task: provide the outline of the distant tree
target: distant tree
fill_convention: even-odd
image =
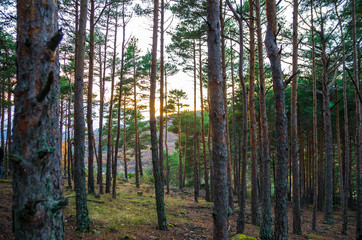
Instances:
[[[15,91],[15,103],[13,137],[14,141],[11,152],[14,171],[13,180],[13,188],[14,196],[13,200],[14,232],[16,239],[64,239],[63,213],[62,208],[69,202],[62,194],[62,177],[60,165],[61,155],[60,151],[58,118],[59,78],[58,45],[62,38],[63,34],[58,28],[57,5],[54,1],[17,1],[17,30],[18,34],[17,43],[17,85]],[[36,27],[37,31],[33,31]]]
[[[172,109],[176,109],[177,106],[178,127],[178,141],[179,165],[179,189],[183,189],[183,178],[182,161],[181,142],[181,117],[180,112],[181,108],[187,106],[187,105],[182,103],[181,101],[187,99],[187,96],[185,91],[174,89],[169,92],[169,99],[168,104]],[[185,165],[185,161],[184,159],[184,163]]]

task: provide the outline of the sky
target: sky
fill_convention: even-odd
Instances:
[[[152,37],[152,31],[153,21],[152,16],[148,17],[140,17],[134,15],[130,21],[127,25],[126,30],[126,39],[128,39],[132,36],[138,38],[138,45],[142,52],[141,54],[145,54],[147,50],[151,51]],[[175,89],[181,89],[187,93],[188,99],[183,102],[191,107],[185,108],[186,109],[193,110],[193,101],[194,103],[193,95],[194,91],[193,86],[193,76],[189,75],[192,73],[185,73],[180,69],[178,73],[173,76],[167,76],[167,85],[168,91]],[[171,20],[171,15],[170,11],[166,11],[165,16],[165,20],[169,22],[165,24],[167,26]],[[165,32],[165,46],[171,43],[171,36]],[[199,84],[197,84],[197,109],[200,110],[199,88]],[[170,28],[167,30],[170,30],[177,25],[178,19],[173,18]],[[141,112],[145,118],[148,119],[149,114],[148,110]],[[156,106],[157,116],[159,113],[159,99],[157,99]],[[159,61],[160,55],[160,47],[158,44],[158,53],[157,57]],[[165,62],[168,61],[167,57],[167,53],[165,53]],[[158,33],[158,42],[160,42],[160,33]],[[120,54],[121,50],[120,45],[117,50]],[[122,37],[120,33],[119,41],[122,41]],[[207,89],[204,89],[205,94],[206,93]],[[159,83],[156,87],[159,88]],[[143,103],[148,104],[148,101]],[[155,96],[158,98],[160,96]]]

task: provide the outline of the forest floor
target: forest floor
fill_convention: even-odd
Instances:
[[[105,194],[98,198],[88,195],[88,204],[89,214],[92,221],[92,230],[89,234],[76,232],[75,203],[74,191],[66,190],[64,195],[69,198],[69,204],[64,211],[66,238],[70,240],[83,239],[111,240],[116,239],[171,239],[177,240],[188,239],[212,239],[213,228],[212,213],[213,204],[204,201],[202,195],[198,203],[194,202],[191,190],[181,191],[174,190],[169,194],[165,194],[165,200],[167,219],[169,231],[161,231],[157,229],[157,219],[155,207],[155,198],[153,184],[143,183],[138,190],[134,183],[119,181],[117,189],[117,199],[113,199],[110,194]],[[312,206],[304,206],[302,213],[302,227],[303,235],[296,235],[291,233],[292,227],[292,208],[289,206],[289,239],[326,239],[330,240],[341,239],[354,239],[355,229],[355,212],[349,212],[348,237],[340,234],[342,220],[339,209],[334,212],[335,224],[323,224],[323,212],[317,212],[317,231],[311,231]],[[12,186],[11,181],[0,180],[0,240],[7,240],[15,239],[12,232]],[[247,222],[244,234],[248,236],[258,238],[259,234],[259,227],[251,224],[250,215],[250,202],[247,202]],[[230,226],[230,237],[236,234],[237,208],[229,220]]]

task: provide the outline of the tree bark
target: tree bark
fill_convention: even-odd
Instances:
[[[261,160],[262,171],[261,180],[261,193],[262,191],[261,199],[262,211],[260,231],[260,238],[265,240],[272,239],[273,235],[272,223],[273,221],[271,210],[271,192],[270,169],[270,164],[268,126],[266,108],[266,95],[265,88],[264,65],[263,47],[262,36],[261,20],[260,7],[260,0],[255,1],[256,12],[257,42],[258,62],[259,70],[260,92],[259,94],[261,127],[261,146],[262,144],[261,155],[262,153]]]
[[[314,38],[313,15],[313,0],[312,0],[311,5],[311,22],[312,26],[311,30],[312,34],[311,38],[312,42],[312,64],[313,98],[313,129],[312,133],[313,135],[312,139],[313,169],[313,203],[312,226],[312,230],[316,230],[316,216],[317,212],[318,192],[318,174],[317,151],[317,102],[316,87],[315,64],[315,49]],[[309,168],[311,167],[310,165]]]
[[[202,61],[201,40],[200,38],[199,47],[199,74],[200,92],[200,96],[201,116],[201,134],[203,150],[203,155],[204,171],[205,191],[205,199],[208,203],[209,202],[211,201],[209,183],[209,176],[207,163],[206,148],[205,132],[204,127],[204,113],[203,92],[202,71]]]
[[[183,178],[182,161],[181,144],[181,123],[180,108],[180,104],[178,101],[178,113],[177,111],[178,119],[178,143],[179,161],[179,189],[182,190],[183,186]],[[186,160],[186,155],[185,158]],[[186,163],[185,161],[184,164]]]
[[[198,202],[199,189],[198,180],[198,170],[197,151],[197,142],[198,138],[196,134],[197,134],[197,128],[196,130],[197,125],[196,116],[196,100],[197,102],[196,87],[197,78],[196,71],[196,47],[195,38],[193,41],[193,53],[194,73],[194,104],[193,123],[193,142],[194,147],[193,154],[194,176],[193,175],[194,184],[194,202]]]
[[[246,207],[246,190],[247,192],[246,183],[246,178],[247,156],[247,150],[248,128],[248,109],[247,94],[247,90],[243,74],[244,59],[243,58],[244,53],[243,42],[244,42],[243,37],[243,13],[241,8],[239,13],[234,9],[229,0],[225,0],[227,4],[232,11],[234,16],[238,20],[239,26],[239,75],[242,91],[242,107],[243,117],[242,130],[243,134],[242,139],[242,148],[241,152],[242,158],[241,170],[241,174],[240,193],[237,195],[240,196],[238,202],[239,208],[239,212],[237,220],[237,233],[243,233],[245,228],[246,221],[245,217]],[[244,1],[240,0],[240,6],[243,6],[243,2]]]
[[[112,149],[113,147],[112,142],[113,138],[112,134],[113,120],[113,101],[114,91],[115,73],[116,69],[117,43],[118,18],[118,4],[115,11],[115,22],[114,37],[113,56],[112,63],[111,84],[111,90],[110,103],[108,117],[108,122],[107,143],[107,151],[106,172],[106,188],[105,192],[110,194],[111,182],[111,175],[112,169],[111,171],[112,159]]]
[[[94,34],[95,29],[94,18],[94,0],[90,0],[91,9],[90,10],[90,25],[89,56],[89,65],[88,88],[87,111],[87,117],[88,139],[88,194],[94,194],[95,192],[94,180],[93,167],[94,152],[93,143],[93,134],[94,136],[93,129],[92,111],[93,95],[93,88],[94,56]]]
[[[134,98],[134,115],[135,135],[135,150],[134,148],[135,163],[136,187],[139,188],[139,173],[140,163],[138,153],[139,155],[139,148],[138,150],[139,145],[138,126],[138,121],[137,98],[137,87],[136,68],[136,62],[135,55],[136,53],[134,51],[133,56],[134,54],[133,63],[133,78]]]
[[[84,153],[85,129],[83,103],[83,84],[85,46],[86,32],[87,8],[87,0],[81,0],[80,5],[80,13],[79,28],[77,36],[78,41],[76,55],[75,79],[74,96],[74,183],[76,194],[76,209],[77,229],[82,232],[90,230],[90,220],[88,216],[87,200],[86,195],[86,187],[84,163]]]
[[[356,14],[356,5],[355,0],[352,0],[352,27],[353,49],[353,60],[354,80],[356,84],[356,116],[356,143],[355,147],[356,157],[356,169],[357,191],[357,204],[356,219],[357,217],[356,226],[356,239],[362,239],[362,185],[361,152],[360,147],[361,149],[361,138],[362,130],[361,123],[362,125],[361,110],[361,103],[359,99],[358,94],[360,94],[360,87],[359,70],[358,57],[357,50],[358,46],[357,39]]]
[[[103,152],[102,143],[103,123],[104,103],[105,81],[107,55],[108,37],[109,21],[110,16],[109,11],[107,14],[106,29],[104,47],[104,52],[103,61],[100,65],[100,96],[99,129],[99,134],[98,155],[99,156],[98,163],[98,170],[97,175],[99,187],[99,193],[103,195]],[[101,52],[100,50],[100,54],[101,56]],[[102,65],[103,62],[103,66]]]
[[[299,171],[298,148],[298,122],[297,99],[298,77],[297,73],[298,69],[298,6],[298,0],[293,0],[293,56],[292,73],[294,76],[292,80],[291,101],[291,154],[292,164],[293,186],[293,199],[292,197],[293,205],[293,233],[300,235],[302,234],[301,225],[301,217],[300,194],[300,182]]]
[[[122,93],[124,74],[124,52],[126,47],[125,46],[125,33],[126,29],[125,14],[125,2],[122,2],[122,40],[121,61],[120,77],[119,90],[118,102],[117,119],[117,133],[115,145],[114,159],[112,169],[113,184],[112,187],[112,194],[113,198],[116,198],[116,182],[118,165],[117,160],[118,154],[118,150],[120,137],[120,133],[121,111]]]
[[[256,128],[255,105],[255,42],[254,5],[254,0],[249,0],[249,15],[250,19],[249,26],[249,35],[250,39],[249,41],[250,45],[249,60],[249,93],[248,97],[249,101],[248,103],[249,111],[250,139],[250,149],[251,155],[250,159],[251,165],[251,202],[251,212],[252,224],[257,225],[259,224],[259,217],[258,196],[258,192],[257,161],[257,145]]]
[[[160,115],[159,142],[159,157],[160,165],[161,179],[163,183],[164,181],[164,161],[163,156],[164,158],[163,147],[163,141],[164,137],[163,133],[164,119],[163,115],[164,107],[164,13],[165,7],[164,0],[161,0],[160,19]]]
[[[64,239],[63,213],[62,208],[69,202],[62,196],[61,154],[59,150],[59,127],[58,116],[60,84],[59,79],[59,66],[57,50],[58,45],[64,35],[58,30],[57,17],[57,4],[53,1],[17,1],[17,8],[17,85],[15,91],[15,103],[13,135],[14,143],[11,150],[11,157],[14,169],[13,182],[13,231],[16,239]]]
[[[232,181],[231,152],[229,134],[229,128],[227,108],[227,88],[226,81],[227,77],[226,70],[225,44],[224,29],[225,24],[224,21],[223,2],[224,1],[220,0],[220,27],[221,49],[221,66],[222,76],[224,80],[223,82],[224,94],[224,106],[226,113],[226,122],[227,140],[226,138],[227,144],[227,154],[228,158],[227,167],[227,172],[228,192],[229,192],[228,196],[229,206],[230,210],[233,210],[233,194]]]
[[[160,167],[160,163],[158,153],[157,131],[155,113],[155,106],[156,84],[157,56],[157,49],[158,15],[158,6],[159,2],[158,0],[154,0],[153,19],[153,32],[152,55],[151,72],[150,103],[150,119],[151,139],[152,161],[153,171],[155,182],[156,206],[157,210],[158,224],[158,228],[161,230],[167,230],[167,226],[165,210],[164,199],[163,183],[161,177]]]
[[[328,70],[328,60],[326,54],[326,41],[324,37],[324,24],[322,21],[321,30],[322,56],[322,82],[323,100],[324,134],[325,154],[326,158],[325,173],[325,200],[324,221],[327,223],[334,223],[333,216],[333,150],[332,146],[333,144],[332,135],[331,116],[329,104],[330,104],[330,90],[328,85],[329,81]]]
[[[266,1],[267,29],[265,39],[265,44],[268,56],[271,66],[273,83],[274,97],[275,113],[276,117],[275,121],[276,131],[276,146],[277,154],[276,173],[275,196],[278,201],[276,201],[275,208],[274,239],[288,239],[288,229],[287,206],[288,180],[287,178],[288,172],[288,162],[287,153],[288,149],[287,134],[287,120],[285,112],[285,91],[281,66],[280,52],[276,44],[277,31],[276,6],[275,0]]]
[[[214,163],[214,170],[213,177],[215,178],[214,185],[214,204],[213,215],[214,229],[213,238],[216,240],[224,240],[228,239],[228,188],[227,175],[226,171],[228,158],[227,143],[226,116],[226,111],[224,101],[224,81],[221,70],[220,34],[220,21],[220,14],[219,1],[209,0],[207,2],[207,17],[208,27],[207,32],[208,54],[208,76],[210,92],[210,118],[213,132],[212,139],[213,144],[212,153],[212,159]]]
[[[347,92],[346,69],[346,65],[345,67],[346,62],[345,45],[343,29],[342,22],[339,15],[336,1],[334,1],[335,10],[339,25],[340,30],[340,34],[342,45],[343,83],[343,88],[344,120],[344,162],[345,170],[349,169],[349,148],[348,115]],[[348,234],[347,233],[348,218],[347,205],[348,181],[348,174],[344,173],[343,168],[343,161],[340,152],[340,144],[339,121],[339,109],[337,104],[336,109],[336,117],[338,121],[337,130],[337,149],[339,164],[340,186],[340,194],[341,202],[342,218],[343,220],[341,232],[344,235]],[[338,101],[338,95],[336,90],[336,101]]]

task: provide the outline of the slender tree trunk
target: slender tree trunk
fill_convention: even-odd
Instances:
[[[193,178],[194,182],[194,202],[198,202],[199,189],[198,186],[198,170],[197,151],[196,152],[197,146],[197,142],[198,138],[196,134],[197,134],[197,128],[196,130],[197,125],[196,116],[196,101],[197,103],[196,86],[197,79],[196,70],[196,43],[194,38],[193,43],[193,53],[194,73],[194,111],[193,116],[194,114],[193,123],[193,142],[194,147],[193,152],[193,156],[194,174]]]
[[[91,194],[95,193],[93,166],[94,153],[93,148],[93,134],[94,136],[93,129],[92,111],[93,93],[93,88],[94,56],[94,26],[95,28],[94,19],[94,0],[90,0],[91,9],[90,10],[90,25],[89,56],[89,65],[88,88],[87,111],[87,117],[88,139],[88,193]]]
[[[213,177],[215,178],[214,185],[214,205],[213,214],[214,230],[213,239],[220,240],[228,239],[228,191],[227,172],[226,172],[228,160],[226,118],[226,112],[224,100],[224,80],[221,70],[220,33],[219,25],[220,27],[220,1],[207,0],[207,17],[208,27],[207,32],[208,54],[208,74],[210,93],[210,118],[212,126],[212,130],[213,134],[212,139],[213,143],[212,158],[214,165],[214,170]]]
[[[249,0],[249,15],[250,19],[249,26],[250,24],[249,33],[250,40],[249,41],[250,45],[249,60],[249,105],[248,103],[249,111],[250,139],[250,144],[251,160],[250,158],[251,166],[251,180],[252,184],[251,191],[251,212],[252,224],[257,225],[259,224],[259,217],[258,196],[258,192],[257,185],[258,187],[257,166],[257,144],[256,129],[255,106],[255,45],[255,41],[254,6],[254,0]]]
[[[297,73],[298,69],[298,0],[293,0],[293,60],[292,73],[294,76],[292,80],[291,101],[291,153],[292,165],[293,187],[293,233],[300,235],[302,234],[301,225],[301,217],[300,194],[300,184],[299,171],[298,148],[298,124],[297,97],[298,77]]]
[[[179,102],[177,103],[178,107],[178,113],[177,111],[178,119],[178,143],[179,161],[179,189],[182,190],[183,186],[183,176],[182,171],[183,173],[182,166],[182,161],[181,144],[181,123],[180,108],[180,104]],[[185,158],[186,160],[186,155]]]
[[[136,63],[137,65],[135,58],[133,60],[133,78],[134,98],[134,115],[135,135],[135,150],[134,148],[135,163],[136,169],[135,167],[136,183],[136,187],[139,188],[139,170],[140,166],[139,155],[138,157],[139,152],[138,147],[139,147],[138,128],[138,121],[137,98],[137,87],[136,68]],[[135,51],[133,54],[134,54],[135,57]]]
[[[122,91],[123,86],[124,70],[124,62],[125,40],[125,33],[126,29],[125,14],[125,2],[122,2],[122,40],[121,61],[121,71],[120,75],[119,92],[118,100],[117,121],[117,133],[115,145],[114,159],[112,169],[113,184],[112,187],[112,197],[116,199],[116,182],[118,165],[117,160],[118,155],[118,151],[120,136],[120,131],[121,113]]]
[[[112,149],[113,147],[112,142],[113,138],[112,134],[113,120],[113,101],[114,91],[115,73],[116,69],[117,43],[118,18],[118,7],[116,7],[116,10],[114,36],[113,56],[112,63],[111,85],[111,91],[110,102],[108,118],[108,122],[107,143],[107,152],[106,173],[106,188],[105,192],[110,194],[111,182],[111,176],[112,154]]]
[[[124,96],[124,100],[123,105],[124,109],[123,110],[123,152],[124,166],[124,170],[125,178],[127,181],[128,177],[128,171],[127,160],[126,143],[127,143],[126,140],[127,140],[126,137],[126,96]]]
[[[183,173],[183,184],[181,185],[185,186],[186,182],[186,167],[187,151],[188,144],[187,140],[189,136],[188,133],[188,129],[186,126],[185,133],[185,143],[184,147],[185,149],[184,154],[184,158]]]
[[[77,229],[82,232],[90,230],[90,220],[88,216],[87,200],[86,195],[86,187],[84,163],[84,156],[85,126],[84,121],[83,98],[83,82],[84,66],[85,44],[86,31],[87,9],[87,0],[81,0],[80,5],[80,13],[79,28],[77,36],[78,44],[76,55],[77,60],[75,70],[74,105],[74,182],[76,194],[76,209]]]
[[[71,167],[72,161],[72,156],[71,137],[70,129],[71,125],[71,101],[72,97],[71,93],[72,91],[70,79],[69,80],[69,87],[70,87],[68,103],[68,122],[67,126],[68,138],[67,142],[68,158],[68,185],[69,189],[72,189],[72,170],[74,166],[72,165]]]
[[[203,150],[203,155],[204,171],[205,191],[205,199],[208,203],[209,202],[211,201],[209,183],[209,176],[207,163],[206,148],[205,132],[204,127],[204,113],[203,92],[202,71],[202,52],[201,48],[202,44],[201,45],[201,40],[200,38],[199,47],[199,74],[200,92],[200,96],[201,116],[201,134]]]
[[[12,160],[14,169],[13,182],[13,231],[16,239],[64,239],[63,213],[62,208],[69,202],[62,196],[61,154],[59,150],[59,128],[58,116],[60,83],[59,82],[59,66],[57,50],[58,45],[64,33],[58,31],[57,16],[57,4],[53,1],[17,1],[17,34],[17,84],[14,96],[15,109],[14,114],[14,143],[11,150]]]
[[[170,189],[169,182],[170,184],[169,173],[169,163],[168,146],[168,135],[167,137],[168,131],[168,117],[167,100],[167,93],[168,95],[167,88],[167,79],[166,77],[167,75],[165,70],[165,79],[164,77],[165,85],[165,94],[164,94],[166,106],[165,117],[165,142],[166,160],[166,184],[167,192],[165,193],[169,194],[170,193]]]
[[[318,192],[318,173],[317,150],[317,103],[316,86],[315,61],[315,48],[313,16],[313,0],[312,0],[311,5],[311,22],[312,26],[311,30],[312,34],[311,39],[312,37],[312,68],[313,96],[313,129],[312,133],[313,135],[312,139],[313,169],[313,204],[312,225],[312,230],[316,231],[316,216],[317,212]],[[308,168],[311,168],[310,164]]]
[[[356,225],[356,239],[362,239],[362,171],[361,166],[362,162],[361,157],[361,136],[362,132],[361,121],[362,121],[361,114],[361,103],[357,95],[360,94],[360,87],[359,70],[358,57],[357,50],[358,46],[357,39],[356,14],[356,5],[355,0],[352,0],[352,27],[353,49],[353,66],[354,80],[356,84],[356,142],[355,146],[356,158],[356,169],[357,191],[357,207],[356,216],[357,220]]]
[[[228,189],[229,195],[228,193],[228,198],[230,210],[234,209],[233,208],[233,197],[232,178],[232,174],[231,169],[232,171],[231,162],[231,151],[230,147],[229,130],[228,116],[227,109],[227,88],[226,81],[227,77],[226,70],[225,44],[224,29],[225,24],[224,21],[223,2],[224,1],[220,0],[220,22],[221,54],[221,66],[222,76],[224,80],[223,82],[224,94],[224,105],[226,117],[226,126],[227,136],[226,134],[227,140],[226,138],[227,144],[227,155],[228,159],[227,166],[227,173]]]
[[[12,138],[11,134],[12,130],[12,115],[11,104],[10,104],[7,110],[8,110],[7,114],[8,118],[7,127],[7,149],[6,162],[4,157],[4,178],[6,179],[8,178],[10,161],[10,151],[12,143]],[[8,88],[9,86],[8,95],[8,102],[11,103],[11,97],[12,93],[11,86],[11,80],[12,79],[8,78]],[[62,154],[62,151],[60,151],[60,154]]]
[[[214,202],[214,185],[215,187],[214,180],[214,164],[212,158],[212,151],[211,142],[212,130],[210,118],[210,92],[209,83],[208,85],[208,91],[207,98],[209,109],[209,113],[208,132],[208,149],[210,160],[209,159],[210,165],[210,191],[211,201]]]
[[[285,112],[285,90],[281,68],[280,51],[277,46],[276,41],[277,30],[276,7],[275,0],[266,1],[267,29],[265,40],[265,44],[268,56],[271,66],[273,83],[275,112],[276,116],[275,122],[276,132],[276,141],[277,157],[276,172],[275,195],[277,200],[275,206],[274,239],[288,239],[288,224],[287,211],[288,175],[288,165],[287,150],[288,146],[287,135],[287,120]]]
[[[98,161],[98,171],[97,175],[99,186],[99,193],[103,195],[103,152],[102,143],[103,123],[104,103],[105,81],[106,68],[107,56],[108,38],[109,22],[109,20],[110,16],[109,11],[107,14],[106,31],[105,35],[104,52],[103,60],[100,65],[100,96],[99,129],[99,135],[98,154],[99,158]],[[100,54],[101,56],[101,52],[100,50]],[[103,62],[103,67],[102,65]]]
[[[321,32],[322,54],[322,81],[323,101],[324,117],[325,153],[326,158],[325,175],[325,200],[324,221],[327,223],[334,223],[333,216],[333,150],[332,146],[333,144],[332,135],[331,116],[329,104],[330,102],[330,90],[328,85],[329,81],[328,70],[328,60],[326,54],[326,41],[324,37],[324,24],[322,19]]]
[[[241,177],[240,192],[239,194],[240,198],[238,202],[239,208],[239,212],[237,220],[237,233],[243,233],[245,228],[246,218],[245,220],[246,204],[246,190],[247,192],[246,183],[246,178],[247,156],[248,118],[247,119],[248,114],[247,90],[243,74],[244,59],[243,58],[244,53],[243,44],[243,13],[241,8],[240,10],[240,14],[233,8],[229,0],[225,0],[227,4],[232,11],[234,16],[238,20],[239,26],[239,75],[242,91],[242,105],[243,119],[242,130],[243,134],[242,139],[242,149],[241,153],[242,157],[241,173]],[[243,2],[244,1],[240,0],[240,6],[243,6]]]
[[[67,132],[68,134],[67,127],[68,123],[67,121],[67,117],[65,117],[64,122],[65,128],[64,145],[64,167],[63,169],[64,173],[64,177],[67,177],[67,154],[68,148],[67,144],[68,140],[68,136]],[[67,105],[65,105],[65,116],[67,115],[68,111]]]
[[[163,133],[164,127],[163,129],[164,121],[163,115],[164,107],[164,13],[165,7],[164,0],[161,0],[160,19],[160,115],[159,142],[159,151],[161,178],[162,182],[164,182],[164,161],[163,156],[164,158],[163,147],[163,140],[164,136]]]
[[[344,162],[339,155],[339,163],[340,185],[341,205],[342,211],[342,215],[343,221],[341,233],[345,235],[347,234],[348,216],[347,208],[348,188],[348,172],[350,163],[349,148],[349,138],[348,113],[347,90],[346,67],[346,60],[345,45],[343,29],[342,22],[338,12],[337,5],[337,1],[334,2],[336,14],[338,19],[341,37],[342,46],[343,76],[343,94],[344,116]],[[345,171],[343,171],[343,161],[344,163]],[[338,151],[340,149],[338,146]]]
[[[272,223],[273,221],[271,210],[271,193],[270,170],[270,164],[268,126],[266,108],[266,95],[265,88],[264,65],[263,47],[262,34],[261,22],[260,5],[260,0],[255,0],[256,14],[257,36],[257,42],[258,62],[259,70],[260,92],[259,94],[260,98],[260,108],[261,130],[261,142],[262,147],[261,152],[262,153],[261,160],[262,171],[261,180],[261,190],[262,194],[261,197],[262,213],[260,231],[260,237],[265,240],[272,239],[273,235]]]
[[[155,113],[155,106],[156,84],[156,79],[157,57],[157,42],[158,20],[158,5],[159,1],[155,0],[154,3],[153,17],[154,15],[153,24],[153,32],[152,55],[151,76],[150,99],[150,121],[151,137],[151,141],[152,159],[153,171],[155,182],[156,203],[158,222],[158,228],[161,230],[167,230],[167,226],[165,210],[164,199],[163,183],[161,177],[159,156],[158,155],[157,137],[157,133]]]
[[[235,89],[234,72],[234,68],[233,57],[234,59],[233,52],[233,44],[231,39],[230,42],[230,66],[232,85],[231,83],[232,89],[232,128],[233,134],[232,132],[233,140],[233,165],[234,175],[233,173],[234,179],[234,192],[239,190],[239,186],[240,172],[237,171],[238,167],[237,152],[237,147],[236,130],[235,109]]]

